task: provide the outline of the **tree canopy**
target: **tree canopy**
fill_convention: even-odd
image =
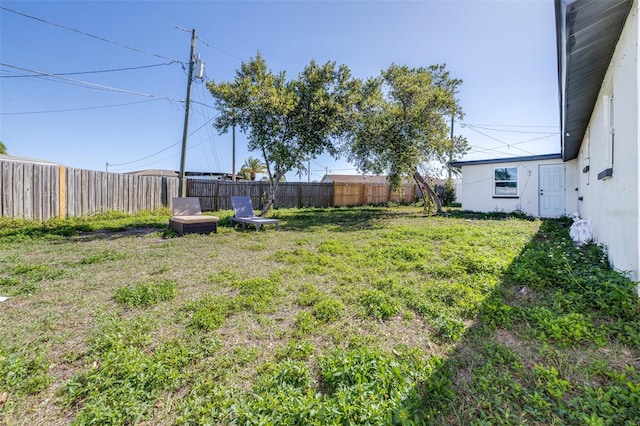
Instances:
[[[0,154],[5,155],[7,155],[7,152],[5,144],[1,141],[0,142]]]
[[[404,179],[413,177],[430,196],[440,209],[439,201],[427,182],[419,173],[419,166],[428,161],[440,158],[453,149],[452,142],[447,144],[448,117],[455,112],[460,116],[460,110],[454,95],[462,81],[450,77],[445,65],[435,65],[428,68],[413,68],[392,64],[388,69],[383,71],[378,78],[372,79],[362,86],[361,96],[363,100],[359,105],[359,119],[347,149],[348,157],[360,170],[379,174],[388,173],[391,186],[398,189]],[[462,152],[464,147],[457,151]]]
[[[428,200],[424,193],[441,209],[440,201],[433,190],[419,172],[419,168],[430,160],[445,162],[460,158],[469,149],[465,138],[447,138],[448,118],[452,116],[463,117],[455,96],[462,81],[451,77],[445,65],[415,68],[393,64],[377,77],[363,81],[352,78],[348,67],[331,62],[321,65],[312,60],[295,79],[288,80],[285,72],[275,73],[268,68],[260,53],[241,64],[233,82],[207,83],[219,113],[214,125],[219,132],[225,132],[237,125],[248,136],[248,150],[261,153],[270,185],[266,203],[261,214],[265,213],[274,202],[278,185],[286,173],[293,170],[305,171],[305,161],[326,152],[336,156],[345,153],[349,159],[360,171],[379,174],[387,173],[392,187],[397,190],[405,178],[413,178],[422,188],[426,208]]]
[[[241,64],[233,82],[208,82],[208,87],[214,98],[215,105],[220,112],[214,124],[218,131],[224,132],[237,125],[248,136],[248,150],[261,152],[270,184],[263,215],[273,203],[278,185],[285,173],[294,170],[303,171],[305,160],[327,152],[335,156],[339,153],[335,141],[345,136],[353,122],[352,111],[359,92],[359,80],[353,79],[347,67],[330,61],[321,66],[312,60],[295,79],[287,80],[285,72],[275,73],[268,69],[265,61],[258,52],[255,58]]]

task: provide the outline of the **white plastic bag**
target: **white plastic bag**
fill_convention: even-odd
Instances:
[[[591,224],[589,220],[580,219],[578,214],[575,212],[573,216],[574,220],[569,232],[570,236],[574,242],[577,246],[581,246],[585,244],[593,239]]]

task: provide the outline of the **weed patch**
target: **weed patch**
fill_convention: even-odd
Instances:
[[[177,291],[177,287],[175,281],[162,281],[162,282],[147,284],[140,284],[133,286],[127,286],[118,288],[114,294],[114,299],[120,304],[127,307],[147,307],[157,303],[175,298]]]
[[[54,379],[48,374],[49,364],[44,356],[39,354],[33,355],[23,355],[16,352],[8,353],[0,349],[0,390],[18,395],[31,394],[36,394],[48,388]]]
[[[339,299],[327,298],[313,306],[312,310],[312,314],[319,322],[327,323],[335,321],[342,317],[345,307],[343,303]]]

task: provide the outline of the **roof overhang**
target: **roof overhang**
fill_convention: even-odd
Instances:
[[[518,163],[522,162],[541,161],[548,160],[561,159],[562,158],[561,154],[558,153],[554,154],[548,154],[528,156],[514,157],[494,159],[475,160],[469,161],[459,161],[448,163],[453,167],[459,167],[476,165],[489,164],[509,163],[518,162]]]
[[[633,0],[555,0],[558,61],[562,159],[566,161],[577,157],[580,147],[601,87],[628,14],[633,4]]]

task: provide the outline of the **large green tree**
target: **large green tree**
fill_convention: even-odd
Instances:
[[[225,132],[236,124],[247,134],[249,150],[261,152],[269,181],[269,193],[261,214],[265,213],[273,204],[278,186],[286,172],[294,170],[301,172],[305,170],[304,161],[326,152],[336,156],[339,152],[337,141],[347,134],[352,124],[353,105],[359,92],[360,81],[351,77],[349,69],[345,66],[338,66],[332,61],[320,66],[313,60],[295,79],[287,80],[285,72],[275,73],[268,69],[265,61],[258,52],[255,58],[241,64],[233,82],[208,82],[208,87],[213,96],[215,104],[220,113],[214,124],[218,131]]]
[[[388,69],[383,71],[378,78],[372,79],[362,86],[361,92],[363,101],[359,105],[360,116],[347,149],[349,159],[362,171],[380,174],[387,173],[392,187],[397,190],[405,179],[414,179],[423,190],[425,208],[429,203],[429,198],[441,212],[440,200],[419,171],[421,165],[431,160],[436,160],[447,152],[447,148],[451,148],[447,135],[448,127],[447,121],[453,110],[458,116],[462,115],[454,97],[461,80],[451,78],[444,65],[435,65],[428,68],[412,68],[392,64]]]
[[[7,152],[6,147],[2,141],[0,141],[0,154],[5,155],[7,155]]]

